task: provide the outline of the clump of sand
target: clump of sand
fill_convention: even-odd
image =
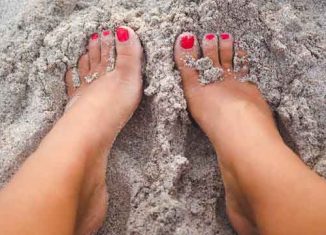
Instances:
[[[194,59],[190,57],[185,59],[187,60],[185,61],[187,66],[196,70],[199,72],[199,77],[198,82],[203,85],[207,85],[218,81],[223,81],[223,76],[224,72],[223,69],[219,68],[213,66],[213,62],[210,58],[206,57],[201,58],[197,60],[194,60]]]
[[[146,60],[144,67],[145,95],[141,106],[117,140],[111,154],[108,169],[108,180],[110,197],[108,218],[99,234],[233,234],[225,216],[222,181],[218,171],[215,153],[206,137],[188,117],[179,74],[176,70],[173,58],[173,46],[177,35],[184,31],[195,32],[200,38],[207,32],[231,32],[251,54],[251,73],[274,110],[278,125],[289,146],[299,153],[304,161],[326,177],[326,155],[325,151],[326,121],[325,95],[326,89],[326,51],[325,0],[248,1],[242,0],[202,0],[198,1],[176,0],[31,0],[26,7],[0,27],[0,186],[4,185],[33,150],[63,112],[66,102],[65,87],[62,79],[68,66],[75,66],[79,56],[84,52],[87,39],[91,33],[122,24],[131,26],[139,35],[145,48]]]

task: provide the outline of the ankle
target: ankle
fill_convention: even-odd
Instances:
[[[238,172],[231,167],[224,167],[222,163],[220,163],[225,189],[226,204],[227,214],[232,225],[238,234],[245,235],[252,235],[259,234],[257,231],[257,227],[253,210],[250,205],[246,194],[242,189],[240,183],[239,185]]]
[[[247,215],[242,212],[237,211],[239,210],[234,210],[232,207],[228,206],[227,209],[227,213],[233,227],[237,233],[237,234],[242,235],[258,235],[260,234],[257,227],[253,221]]]
[[[271,139],[275,139],[282,140],[274,120],[271,112],[268,107],[266,108],[251,102],[243,101],[223,107],[219,113],[213,121],[214,128],[210,129],[208,134],[215,146],[220,147],[222,142],[227,145],[240,145],[247,144],[252,145],[251,143],[262,140],[267,141]]]

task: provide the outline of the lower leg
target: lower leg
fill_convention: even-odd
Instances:
[[[203,38],[202,49],[204,55],[212,60],[212,64],[216,67],[223,70],[223,81],[204,86],[198,83],[199,73],[193,68],[188,66],[186,62],[191,56],[194,60],[199,58],[199,45],[194,34],[184,33],[178,38],[175,47],[175,61],[181,73],[185,94],[191,114],[213,143],[217,152],[226,191],[227,210],[232,224],[239,234],[326,234],[326,227],[323,222],[326,218],[326,201],[322,199],[326,196],[326,185],[325,181],[309,169],[284,143],[276,127],[270,109],[255,85],[239,82],[236,78],[244,76],[248,73],[248,63],[245,58],[246,53],[240,50],[237,54],[242,56],[243,64],[239,71],[233,71],[233,39],[231,34],[223,34],[217,37],[212,33]]]
[[[8,185],[0,192],[0,212],[1,224],[0,228],[1,234],[73,234],[75,229],[78,210],[79,206],[83,203],[80,197],[80,193],[83,187],[84,176],[85,174],[84,169],[87,163],[85,156],[77,158],[77,155],[49,155],[47,150],[46,156],[39,152],[34,153],[26,162]],[[59,147],[65,148],[64,145]]]
[[[326,227],[322,225],[326,218],[326,203],[324,199],[326,192],[326,185],[325,181],[305,166],[299,158],[284,143],[278,133],[271,118],[266,119],[264,115],[261,115],[259,110],[252,110],[249,106],[240,111],[241,120],[233,120],[229,115],[230,126],[226,124],[224,118],[224,125],[219,128],[219,133],[229,133],[222,137],[218,136],[213,143],[219,155],[219,159],[226,188],[229,217],[240,217],[239,221],[234,221],[235,226],[242,235],[244,230],[238,227],[245,221],[249,222],[245,228],[253,231],[258,230],[260,234],[325,234]],[[222,130],[228,126],[228,130]],[[237,143],[236,148],[233,143]]]
[[[142,49],[137,36],[131,29],[125,27],[117,29],[116,38],[116,48],[117,52],[116,69],[108,74],[106,70],[109,65],[109,56],[115,39],[111,32],[104,32],[100,40],[98,33],[92,36],[88,45],[89,52],[79,60],[79,72],[82,86],[78,89],[72,86],[72,72],[68,71],[66,79],[68,87],[68,94],[72,96],[78,92],[78,98],[66,112],[43,141],[35,153],[30,156],[22,167],[5,188],[0,191],[0,234],[31,234],[66,235],[70,234],[87,235],[91,234],[99,228],[105,216],[107,197],[105,182],[105,176],[107,156],[112,144],[120,130],[126,123],[136,109],[142,95],[141,63]],[[87,84],[84,78],[95,73],[104,74],[91,84]],[[123,41],[120,37],[119,33],[123,34]]]

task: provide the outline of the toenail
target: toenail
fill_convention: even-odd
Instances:
[[[128,40],[129,40],[129,31],[127,29],[120,27],[116,29],[116,31],[117,37],[120,42],[124,42]]]
[[[230,34],[226,33],[223,33],[220,35],[221,39],[226,40],[228,40],[230,38]]]
[[[182,36],[180,43],[181,47],[185,49],[190,49],[194,46],[195,38],[193,35],[184,35],[186,36]]]
[[[109,36],[110,35],[110,31],[108,30],[106,30],[102,32],[103,36]]]
[[[205,38],[206,38],[206,40],[210,41],[214,39],[215,39],[215,35],[213,34],[207,34]]]
[[[91,35],[91,39],[93,40],[97,40],[99,37],[98,33],[95,33]]]

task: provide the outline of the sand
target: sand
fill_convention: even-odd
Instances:
[[[266,0],[200,0],[196,1],[170,0],[30,0],[26,6],[22,5],[23,1],[0,0],[0,188],[7,182],[63,113],[67,100],[63,79],[67,66],[75,65],[79,56],[84,52],[87,40],[91,33],[122,24],[129,25],[139,34],[146,53],[144,66],[145,94],[141,106],[117,140],[109,158],[108,180],[110,199],[107,219],[99,234],[234,234],[226,218],[223,188],[215,153],[207,138],[188,115],[179,76],[173,60],[173,44],[177,35],[183,31],[190,31],[201,37],[208,32],[230,32],[243,47],[250,51],[252,69],[250,79],[256,82],[273,109],[280,130],[288,145],[296,151],[307,164],[321,174],[326,177],[326,119],[325,97],[326,91],[326,22],[325,18],[326,4],[325,0],[286,0],[282,1]]]
[[[213,61],[208,57],[203,57],[196,60],[190,56],[187,56],[184,61],[186,65],[187,66],[194,69],[198,71],[199,75],[198,82],[203,86],[220,81],[223,81],[224,70],[222,68],[214,67],[213,65]]]

